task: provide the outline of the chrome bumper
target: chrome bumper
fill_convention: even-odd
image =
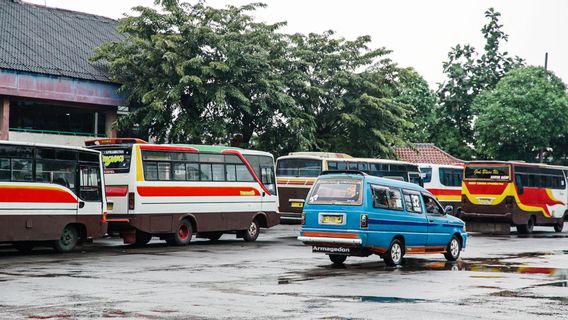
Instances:
[[[321,243],[342,244],[351,244],[359,245],[363,244],[361,239],[343,238],[318,237],[310,237],[300,236],[296,239],[303,242],[308,244],[311,243]]]

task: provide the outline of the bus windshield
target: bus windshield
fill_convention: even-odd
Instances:
[[[510,179],[510,166],[506,165],[470,165],[465,167],[465,179],[472,180],[487,180],[502,181],[506,181]]]
[[[277,163],[277,176],[305,177],[318,177],[322,170],[322,160],[317,159],[295,158],[289,159],[279,159]]]
[[[334,178],[332,179],[321,179],[317,182],[308,198],[308,203],[313,204],[335,204],[358,205],[362,204],[362,179],[344,178]]]
[[[103,164],[106,173],[128,173],[130,168],[131,154],[131,148],[113,148],[103,149],[97,148],[95,149],[101,151]]]

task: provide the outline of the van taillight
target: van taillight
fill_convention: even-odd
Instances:
[[[305,212],[302,212],[301,217],[301,225],[304,225],[305,223]]]
[[[360,227],[363,228],[367,228],[368,226],[368,215],[366,214],[361,214],[360,223]]]
[[[130,210],[134,210],[135,208],[135,193],[132,192],[128,194],[128,209]]]

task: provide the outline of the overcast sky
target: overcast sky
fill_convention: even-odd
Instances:
[[[252,2],[264,2],[269,6],[255,13],[259,20],[269,22],[288,21],[285,32],[320,32],[330,29],[335,30],[340,36],[351,39],[361,35],[371,35],[373,47],[385,47],[393,51],[390,57],[401,66],[415,68],[429,83],[433,90],[437,88],[437,83],[443,81],[442,62],[446,60],[448,50],[457,44],[472,44],[481,52],[484,41],[480,30],[486,21],[484,11],[491,6],[502,14],[500,21],[510,41],[503,48],[512,54],[520,56],[530,65],[544,65],[545,52],[549,53],[548,68],[568,84],[568,1],[562,0],[503,0],[499,1],[481,0],[472,1],[460,0],[401,0],[393,1],[365,0],[254,0],[208,0],[211,6],[240,5]],[[138,5],[153,6],[153,0],[25,0],[34,3],[118,18],[129,12],[131,7]]]

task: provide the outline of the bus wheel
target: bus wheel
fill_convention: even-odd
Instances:
[[[34,246],[32,243],[24,242],[14,242],[13,245],[14,247],[18,252],[26,254],[31,253],[32,249],[33,251]]]
[[[73,250],[77,244],[79,240],[77,229],[72,225],[67,225],[63,230],[61,235],[59,239],[54,242],[53,246],[56,251],[60,253],[64,253],[69,252]]]
[[[211,241],[214,242],[219,240],[223,234],[222,232],[212,232],[207,234],[207,238]]]
[[[562,231],[564,227],[564,221],[563,219],[561,220],[554,225],[554,228],[555,232],[562,232]]]
[[[517,230],[519,234],[529,234],[533,232],[535,221],[534,222],[535,218],[532,216],[531,216],[525,225],[519,225],[517,226]]]
[[[142,246],[145,245],[150,242],[152,238],[152,234],[141,231],[137,229],[136,230],[135,238],[135,242],[134,244],[138,246]]]
[[[343,255],[339,255],[331,254],[330,253],[329,258],[333,264],[338,265],[342,264],[346,261],[347,257],[348,256]]]
[[[248,229],[245,232],[243,237],[244,241],[249,242],[254,242],[258,237],[260,232],[260,228],[258,222],[255,220],[253,220],[250,225]]]
[[[192,228],[191,223],[187,220],[182,220],[179,224],[176,232],[169,237],[166,241],[169,244],[178,246],[187,245],[190,243],[192,236]]]
[[[447,246],[446,251],[444,254],[445,258],[449,261],[456,261],[459,257],[461,249],[461,244],[459,240],[456,236],[452,236],[451,240],[450,241]]]
[[[383,256],[385,263],[389,266],[397,266],[401,264],[404,253],[403,248],[401,243],[398,239],[394,239],[391,244],[388,250]]]

